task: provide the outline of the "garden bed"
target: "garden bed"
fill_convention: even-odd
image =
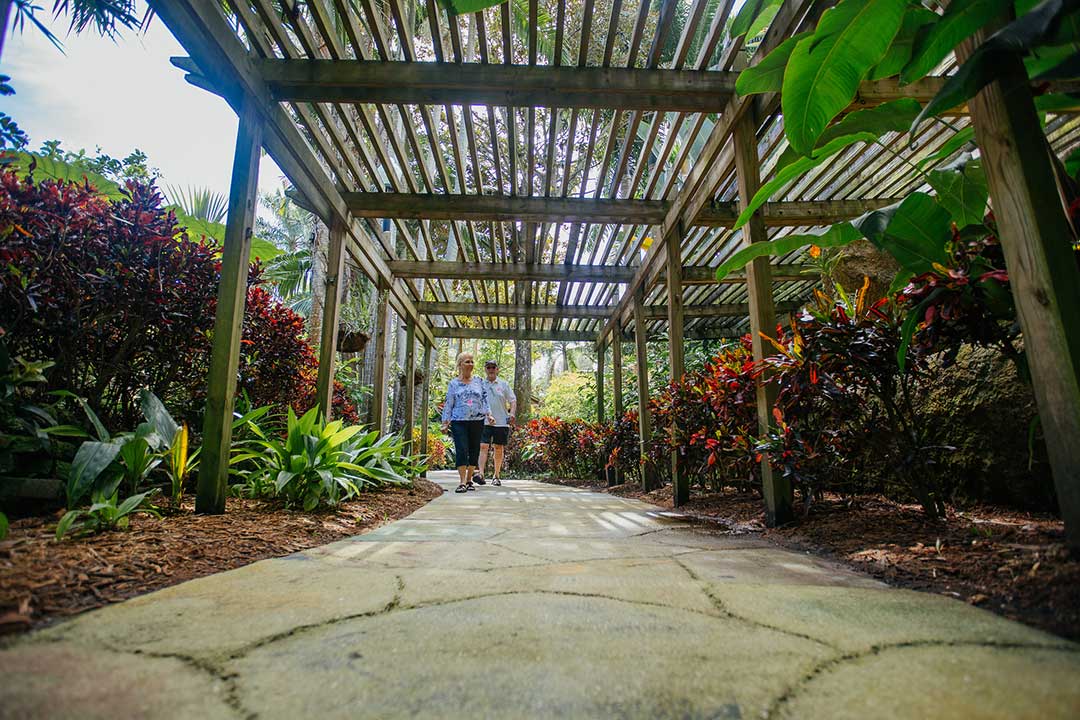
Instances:
[[[80,540],[55,541],[54,534],[58,516],[30,517],[12,521],[9,537],[0,542],[0,634],[23,631],[77,613],[189,580],[239,567],[263,559],[285,555],[369,531],[406,516],[442,494],[440,486],[425,480],[416,480],[410,488],[390,487],[363,495],[325,512],[305,513],[285,509],[279,502],[229,498],[225,515],[194,515],[192,499],[186,500],[180,512],[160,520],[136,515],[129,530],[110,532]]]
[[[962,510],[951,508],[944,520],[929,520],[917,505],[900,504],[878,496],[841,497],[832,495],[814,504],[808,517],[783,528],[765,529],[761,500],[756,494],[731,492],[694,493],[689,504],[680,509],[707,529],[721,527],[725,533],[758,533],[778,545],[829,557],[893,585],[952,596],[1009,618],[1073,640],[1080,640],[1080,558],[1069,555],[1065,548],[1063,523],[1055,517],[992,506],[979,506]],[[638,486],[627,484],[609,488],[577,481],[560,482],[637,499],[671,509],[671,486],[643,494]]]

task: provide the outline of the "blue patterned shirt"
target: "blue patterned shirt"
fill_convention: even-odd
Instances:
[[[463,383],[459,378],[455,378],[450,381],[445,402],[442,413],[442,422],[454,420],[485,420],[490,413],[488,395],[483,382],[479,377],[474,375],[468,383]]]

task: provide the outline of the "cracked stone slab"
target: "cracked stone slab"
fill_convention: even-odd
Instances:
[[[865,575],[846,569],[838,564],[818,557],[772,547],[768,548],[746,548],[737,552],[705,551],[680,555],[679,562],[703,581],[715,584],[736,583],[799,585],[837,585],[847,587],[886,588],[884,584]]]
[[[121,649],[202,657],[223,655],[301,626],[342,617],[379,611],[392,603],[399,589],[395,573],[374,568],[358,569],[302,560],[291,558],[264,560],[238,569],[186,582],[88,613],[35,635],[43,639],[64,639],[86,644],[100,643]]]
[[[783,718],[827,717],[836,720],[862,720],[866,718],[921,718],[1000,720],[1080,718],[1080,654],[1063,650],[939,645],[889,648],[829,665],[794,689],[773,715]]]
[[[424,569],[487,570],[497,568],[536,564],[538,559],[488,542],[458,541],[454,542],[436,541],[417,541],[370,543],[346,540],[297,554],[302,557],[316,559],[335,565],[348,565],[356,568],[409,569]]]
[[[524,594],[487,598],[416,609],[400,609],[380,616],[341,622],[262,647],[227,667],[237,674],[237,692],[245,706],[262,717],[387,718],[439,715],[446,718],[584,717],[703,718],[756,716],[778,695],[827,656],[828,650],[817,643],[721,618],[602,599],[546,594]],[[289,678],[290,694],[275,693],[283,677]]]
[[[657,605],[703,613],[719,614],[716,606],[699,584],[687,582],[685,571],[669,558],[637,558],[554,563],[469,573],[427,569],[423,572],[403,573],[404,587],[401,599],[402,606],[422,605],[503,593],[542,592],[604,596],[624,601]]]
[[[229,690],[226,681],[177,658],[160,658],[108,651],[103,648],[54,643],[39,643],[0,652],[0,719],[101,720],[196,718],[208,720],[241,718],[241,714],[229,702]]]
[[[629,540],[617,541],[605,538],[589,538],[558,540],[542,538],[504,540],[497,538],[489,543],[531,556],[541,561],[564,562],[600,559],[660,557],[669,558],[683,553],[694,552],[698,548],[653,542],[650,535],[643,537],[634,537]]]
[[[938,595],[895,589],[878,590],[846,587],[817,587],[801,585],[779,587],[716,583],[710,589],[724,607],[736,615],[824,640],[846,651],[866,650],[874,646],[921,642],[960,642],[1047,645],[1080,650],[1079,646],[1057,637],[1005,619],[957,600]]]

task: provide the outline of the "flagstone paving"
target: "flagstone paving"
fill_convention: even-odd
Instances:
[[[814,718],[1080,718],[1080,646],[943,597],[894,589],[822,559],[777,548],[757,538],[702,532],[672,513],[618,497],[527,481],[510,481],[465,495],[445,494],[413,515],[369,534],[175,586],[85,615],[18,640],[0,652],[0,718],[360,718],[425,717]],[[449,472],[432,477],[449,490],[457,484]]]

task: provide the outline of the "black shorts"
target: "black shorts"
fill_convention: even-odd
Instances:
[[[482,443],[487,444],[491,444],[504,446],[508,444],[509,432],[509,427],[505,426],[485,425],[483,429],[482,439]]]

